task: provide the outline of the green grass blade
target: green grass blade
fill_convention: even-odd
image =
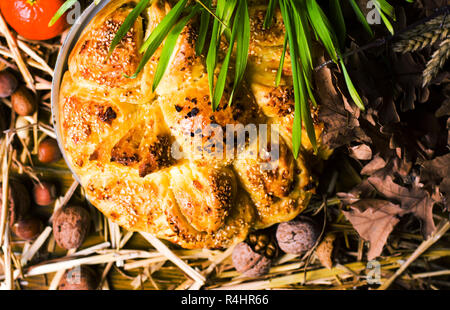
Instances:
[[[199,35],[198,38],[196,45],[196,54],[199,55],[203,52],[204,47],[206,40],[208,30],[210,21],[211,14],[205,9],[203,9],[201,14],[200,21]],[[211,0],[208,0],[203,4],[209,8],[211,7]]]
[[[381,12],[379,12],[383,21],[383,22],[388,30],[393,36],[394,33],[394,29],[391,23],[388,19],[383,12],[379,11]]]
[[[309,31],[309,26],[307,23],[307,17],[305,14],[305,7],[295,3],[295,1],[291,1],[291,5],[290,6],[292,14],[292,20],[297,36],[297,40],[299,55],[303,70],[306,74],[306,77],[309,79],[311,75],[313,67],[312,61],[311,50],[310,51],[311,41]]]
[[[223,25],[221,26],[228,27],[227,25],[223,23],[223,21],[212,11],[211,6],[211,1],[209,0],[210,1],[206,0],[209,2],[209,6],[204,4],[201,0],[194,0],[199,4],[212,16],[218,21]]]
[[[291,58],[293,79],[294,95],[295,100],[294,119],[292,136],[293,150],[294,157],[298,158],[300,150],[302,138],[302,128],[301,105],[301,101],[304,101],[304,97],[301,91],[301,86],[299,74],[299,69],[300,65],[298,61],[298,57],[296,37],[294,30],[292,26],[291,17],[288,8],[286,0],[281,0],[279,2],[282,15],[288,37]]]
[[[176,6],[166,15],[158,26],[154,30],[141,48],[140,50],[141,52],[145,51],[145,52],[137,68],[135,73],[131,76],[123,75],[128,78],[136,78],[160,46],[166,37],[173,27],[176,21],[181,14],[187,1],[188,0],[183,0],[178,2]]]
[[[163,77],[172,56],[179,36],[184,28],[187,24],[199,11],[200,7],[198,7],[193,9],[191,13],[180,20],[174,27],[167,37],[162,50],[160,58],[155,74],[152,87],[152,91],[154,92],[158,86]]]
[[[338,39],[340,48],[343,49],[345,45],[346,33],[347,32],[346,27],[345,20],[342,11],[340,0],[330,0],[330,7],[331,17],[336,30],[336,32]]]
[[[78,1],[76,0],[67,0],[58,10],[49,22],[48,27],[52,27],[70,8]]]
[[[264,29],[268,29],[271,27],[273,20],[275,10],[276,6],[276,0],[269,0],[269,2],[266,13],[264,21],[263,26]]]
[[[310,23],[327,51],[330,57],[337,63],[338,61],[337,57],[337,53],[335,45],[336,39],[333,32],[332,28],[328,20],[320,7],[315,0],[306,0],[306,7]]]
[[[316,102],[314,94],[312,90],[312,86],[311,83],[310,78],[305,75],[305,81],[306,87],[308,94],[309,98],[314,106],[317,107],[317,102]]]
[[[317,142],[315,133],[315,129],[311,114],[311,109],[308,101],[306,99],[302,104],[301,108],[302,108],[301,114],[302,118],[302,120],[306,128],[308,136],[313,147],[315,152],[317,152]],[[314,106],[317,106],[310,84],[305,75],[304,77],[305,83],[305,87],[309,97]]]
[[[340,64],[342,69],[346,84],[351,97],[355,103],[361,110],[365,110],[364,104],[354,86],[348,73],[344,63],[341,59]]]
[[[218,0],[221,1],[225,1],[225,4],[223,14],[222,13],[221,19],[225,25],[229,25],[234,12],[237,4],[238,2],[238,0]],[[224,27],[222,27],[221,33],[222,35],[225,29],[227,28]],[[229,29],[229,27],[227,27],[228,31]]]
[[[208,76],[208,81],[211,100],[212,100],[214,93],[214,74],[217,62],[217,51],[220,38],[219,32],[221,24],[218,19],[220,19],[223,14],[225,3],[224,1],[218,0],[216,10],[216,14],[219,18],[214,20],[210,43],[207,55],[206,61],[206,65]],[[213,110],[215,110],[214,105],[212,105]]]
[[[386,16],[383,9],[380,5],[380,2],[375,1],[375,6],[377,11],[380,15],[386,27],[391,34],[394,34],[394,29],[391,23]],[[395,15],[393,11],[393,8],[389,9],[390,5],[385,2],[384,3],[384,8],[388,13],[389,14],[394,15],[394,19],[395,17]],[[386,8],[386,3],[389,6],[387,7]],[[391,11],[392,9],[392,13]]]
[[[216,84],[213,95],[212,102],[213,111],[217,111],[216,110],[220,103],[224,90],[226,84],[226,80],[233,48],[236,38],[236,32],[237,31],[233,30],[232,34],[229,48],[226,56],[222,64],[222,66],[219,75],[217,79]]]
[[[301,95],[305,97],[305,99],[301,101],[301,117],[311,143],[315,151],[317,151],[317,144],[314,126],[311,115],[311,111],[307,97],[308,96],[315,106],[317,104],[314,97],[311,86],[311,82],[312,68],[313,68],[311,52],[309,46],[311,45],[309,33],[309,28],[306,23],[307,17],[305,14],[308,10],[295,4],[295,0],[291,0],[291,10],[298,40],[297,43],[299,46],[298,50],[300,51],[299,55],[303,70],[297,74],[299,75],[299,83],[301,83]],[[324,14],[320,11],[319,13]],[[330,39],[331,41],[331,34]]]
[[[188,0],[182,0],[177,2],[177,3],[169,12],[152,32],[149,37],[140,48],[140,52],[142,53],[147,50],[148,50],[150,46],[157,43],[158,47],[162,42],[169,32],[173,27],[184,9]]]
[[[221,0],[226,2],[224,12],[222,16],[222,20],[224,25],[230,25],[230,22],[233,16],[238,0]],[[230,27],[221,27],[220,35],[224,34],[228,41],[230,41],[231,33]]]
[[[236,43],[236,55],[235,78],[233,88],[229,102],[231,106],[234,95],[237,88],[241,83],[245,73],[248,61],[249,48],[250,42],[250,21],[248,9],[248,4],[247,0],[240,0],[237,13],[234,24],[233,28],[236,27],[237,34]]]
[[[238,8],[238,13],[235,19],[234,24],[232,30],[231,37],[227,53],[225,58],[223,61],[221,69],[218,77],[216,83],[214,90],[212,99],[212,103],[213,111],[215,111],[219,105],[222,98],[226,83],[226,81],[229,69],[229,66],[233,50],[238,34],[239,30],[242,30],[238,27],[239,21],[239,12],[244,1],[240,0],[242,1]],[[229,11],[232,5],[233,9],[236,6],[231,3],[230,6],[225,5],[225,15],[230,16],[231,14]]]
[[[130,12],[117,32],[111,43],[108,54],[107,59],[111,56],[113,52],[117,45],[118,45],[128,32],[133,26],[137,19],[143,11],[148,5],[150,1],[151,0],[141,0],[135,8]]]
[[[282,74],[285,61],[285,58],[287,50],[288,38],[287,33],[285,36],[284,42],[282,55],[281,56],[279,65],[275,81],[275,86],[278,87],[281,81]]]
[[[359,21],[363,26],[365,30],[369,33],[372,38],[374,35],[371,28],[366,19],[366,18],[358,5],[355,1],[356,0],[349,0],[349,2]]]
[[[214,20],[213,27],[210,44],[207,56],[206,63],[210,93],[211,100],[214,101],[215,92],[214,87],[214,73],[217,63],[217,52],[220,42],[220,38],[226,29],[224,25],[228,25],[229,22],[232,16],[233,11],[237,3],[237,0],[217,0],[216,14],[218,18]],[[232,34],[230,34],[230,44],[231,46],[231,40]],[[213,111],[215,109],[214,104],[212,104]],[[218,21],[221,20],[222,22]]]
[[[379,6],[382,11],[395,21],[396,21],[396,16],[394,7],[391,5],[385,0],[375,0],[375,5]]]

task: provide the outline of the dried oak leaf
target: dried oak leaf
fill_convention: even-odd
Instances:
[[[336,238],[336,235],[332,233],[328,233],[325,237],[315,250],[315,253],[317,257],[323,266],[329,269],[331,269],[333,265],[332,260],[333,244]]]
[[[442,156],[437,157],[433,160],[425,161],[422,165],[420,175],[421,183],[426,184],[433,187],[437,186],[440,192],[443,194],[444,198],[442,201],[446,206],[447,210],[449,210],[449,206],[450,200],[448,196],[450,195],[450,153]]]
[[[425,161],[422,165],[421,172],[420,177],[421,175],[421,183],[427,182],[431,182],[437,185],[441,183],[444,178],[448,178],[450,175],[450,153],[442,156],[437,157],[433,160]]]
[[[372,151],[370,147],[368,145],[364,144],[360,144],[349,148],[349,155],[354,158],[358,160],[368,160],[372,159]]]
[[[410,189],[396,184],[391,176],[388,175],[383,178],[376,176],[369,177],[368,182],[381,194],[385,197],[399,202],[401,204],[401,208],[405,211],[405,214],[412,213],[420,220],[423,226],[423,232],[426,237],[430,236],[436,229],[433,219],[433,214],[432,212],[434,203],[435,203],[428,192],[413,184]]]
[[[422,73],[425,68],[426,60],[424,56],[420,53],[412,53],[400,54],[391,52],[389,57],[393,76],[393,80],[400,96],[396,101],[400,103],[400,111],[405,112],[414,109],[416,103],[423,103],[427,101],[430,93],[428,87],[422,88]],[[402,30],[407,24],[405,12],[403,8],[399,8],[397,14],[397,27]]]
[[[380,170],[386,166],[386,161],[378,154],[376,154],[372,160],[362,168],[361,173],[363,175],[371,175],[375,172],[379,170]]]
[[[400,206],[384,200],[372,199],[366,199],[350,205],[350,211],[343,211],[344,215],[350,222],[361,237],[365,240],[370,242],[369,250],[367,255],[369,260],[374,259],[380,255],[387,240],[394,227],[399,221],[399,216],[403,215],[405,211]]]
[[[448,5],[448,0],[418,0],[414,2],[414,6],[418,8],[425,16],[429,16],[433,14],[434,13],[436,9],[441,8],[447,5]]]
[[[435,116],[438,118],[446,116],[450,116],[450,84],[448,84],[443,87],[442,94],[445,99],[443,100],[441,105],[437,111],[436,110]]]
[[[360,114],[360,109],[349,103],[337,85],[339,81],[330,68],[325,67],[314,73],[317,92],[320,103],[319,119],[324,125],[323,142],[331,148],[337,148],[355,141],[364,142],[370,142],[370,139],[361,128],[358,118]],[[325,59],[323,55],[317,55],[316,64],[324,63]]]

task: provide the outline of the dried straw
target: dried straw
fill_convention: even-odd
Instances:
[[[9,47],[13,55],[12,55],[20,71],[21,72],[28,87],[34,91],[35,90],[34,81],[33,77],[27,67],[22,57],[18,47],[16,39],[10,31],[0,11],[0,31],[5,37],[7,41]]]
[[[42,246],[48,238],[50,235],[52,231],[52,227],[48,226],[44,229],[44,230],[28,249],[28,250],[24,252],[22,256],[20,261],[22,266],[25,266],[27,262],[31,260],[37,252]]]
[[[195,281],[204,284],[206,280],[205,277],[191,267],[183,261],[176,255],[162,242],[151,234],[141,232],[141,235],[154,247],[171,261],[182,270]]]
[[[408,267],[413,262],[421,255],[441,238],[450,228],[450,221],[446,220],[441,223],[435,233],[426,240],[422,242],[422,243],[401,266],[395,273],[393,276],[392,276],[379,287],[379,290],[386,290],[394,282],[396,278],[404,272]]]

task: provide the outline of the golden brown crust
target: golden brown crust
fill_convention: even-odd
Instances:
[[[132,80],[126,78],[124,74],[132,76],[140,61],[141,57],[138,50],[143,38],[143,23],[142,18],[138,18],[133,27],[125,36],[108,59],[109,48],[116,33],[122,24],[126,17],[131,11],[131,7],[125,6],[116,9],[98,23],[92,23],[89,30],[79,41],[69,60],[70,64],[70,70],[74,79],[85,80],[94,83],[100,86],[115,88],[119,87],[124,88],[134,88],[136,83]]]
[[[64,75],[60,95],[60,130],[66,154],[73,169],[80,177],[89,199],[98,209],[115,222],[131,231],[145,231],[188,248],[224,248],[244,239],[251,229],[261,228],[292,219],[305,208],[311,194],[307,189],[312,181],[303,157],[295,160],[290,149],[291,123],[293,111],[292,87],[287,83],[290,70],[289,56],[286,61],[285,74],[280,87],[273,87],[273,68],[277,68],[284,38],[284,31],[277,12],[277,20],[270,30],[261,29],[264,7],[258,2],[251,9],[252,26],[251,53],[247,79],[235,97],[232,106],[227,107],[231,89],[227,86],[217,112],[212,111],[204,56],[195,55],[195,43],[197,36],[192,25],[186,26],[179,39],[167,71],[155,92],[150,90],[160,51],[157,51],[136,79],[126,79],[123,74],[133,75],[141,56],[138,51],[144,37],[152,31],[170,8],[168,1],[156,1],[146,10],[109,59],[106,58],[113,35],[138,0],[113,0],[97,15],[81,36],[69,59],[69,71]],[[280,150],[279,158],[270,169],[260,169],[270,162],[267,152],[251,154],[253,145],[262,141],[248,141],[242,152],[232,149],[237,158],[220,158],[215,151],[225,140],[226,136],[212,135],[200,138],[200,145],[196,144],[197,135],[214,126],[224,130],[227,125],[245,125],[249,124],[280,124],[281,137],[277,144]],[[194,152],[198,145],[203,152]]]

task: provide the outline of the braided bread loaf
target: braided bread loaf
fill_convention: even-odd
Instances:
[[[65,73],[61,87],[59,128],[68,162],[80,179],[89,200],[108,217],[128,230],[148,232],[186,248],[223,248],[245,239],[249,231],[292,219],[305,208],[315,184],[308,170],[305,158],[310,158],[312,153],[308,138],[304,132],[302,152],[296,161],[292,154],[293,92],[290,84],[290,62],[287,56],[281,87],[273,87],[284,39],[284,27],[279,12],[271,29],[263,30],[262,25],[266,8],[265,1],[251,1],[251,42],[248,68],[244,82],[230,107],[227,102],[231,91],[228,86],[217,112],[212,112],[204,57],[195,54],[196,30],[195,21],[185,27],[179,38],[168,68],[156,91],[152,92],[152,83],[161,47],[135,79],[125,78],[124,74],[133,75],[143,55],[138,52],[141,44],[171,8],[170,1],[153,1],[107,60],[108,49],[116,32],[136,4],[137,0],[113,0],[99,13],[84,31],[69,58],[69,70]],[[279,158],[273,170],[260,169],[268,159],[261,154],[255,157],[248,142],[233,158],[216,156],[217,152],[194,152],[195,133],[213,125],[223,128],[231,124],[277,124],[281,136],[278,142]],[[200,149],[205,151],[210,141],[200,137]],[[174,144],[178,146],[182,156],[174,156],[172,150]],[[321,135],[321,127],[316,125],[317,137]]]

